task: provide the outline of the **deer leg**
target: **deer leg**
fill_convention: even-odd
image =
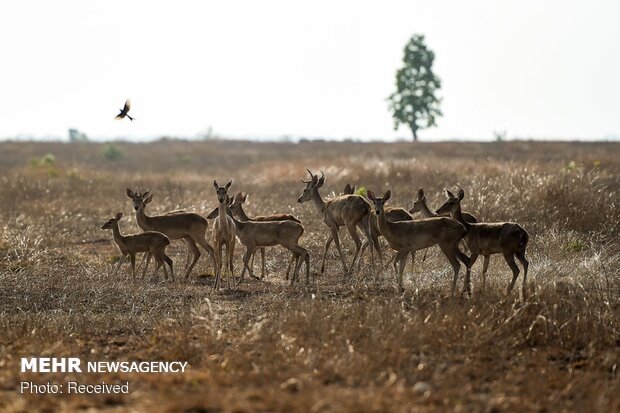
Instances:
[[[260,280],[263,280],[266,271],[265,258],[265,249],[264,247],[260,249],[262,266],[261,275]]]
[[[440,244],[440,248],[450,263],[453,268],[454,274],[451,289],[451,296],[455,296],[454,295],[458,278],[458,273],[460,268],[460,264],[455,251],[459,249],[455,246],[457,245],[452,245]],[[465,286],[464,291],[467,289],[469,291]]]
[[[161,254],[162,258],[164,261],[168,266],[170,270],[172,282],[175,278],[174,277],[173,262],[171,258],[164,252],[166,251],[162,251]]]
[[[338,232],[338,230],[334,228],[332,228],[332,235],[334,242],[336,246],[342,262],[344,271],[344,278],[348,274],[348,270],[344,255],[341,248],[340,243]]]
[[[324,251],[321,267],[321,271],[320,269],[321,274],[323,274],[325,269],[325,265],[326,257],[328,250],[334,238],[333,235],[333,231],[332,233],[328,238],[326,241]]]
[[[125,260],[126,259],[126,255],[124,253],[119,259],[119,260],[115,268],[115,270],[112,276],[115,277],[117,274],[121,266]]]
[[[361,249],[361,241],[357,232],[355,224],[347,223],[346,226],[349,233],[354,242],[356,247],[353,259],[351,263],[350,269],[352,274],[355,267],[355,264]],[[372,245],[371,247],[371,255],[372,253]],[[373,261],[373,268],[374,266],[374,259]],[[371,242],[373,241],[368,241]]]
[[[484,255],[483,267],[482,274],[482,290],[486,290],[486,275],[490,261],[490,255]],[[473,254],[472,257],[473,259]]]
[[[215,259],[216,257],[215,264],[215,268],[216,276],[213,289],[216,290],[218,289],[220,284],[221,278],[222,256],[222,245],[221,243],[217,243],[215,249],[216,247]]]
[[[404,269],[409,253],[408,251],[398,251],[398,252],[394,261],[395,271],[397,286],[398,291],[402,293],[405,290],[402,282],[403,278]],[[396,266],[398,268],[396,271]]]
[[[132,271],[132,276],[134,283],[135,281],[135,275],[136,271],[135,266],[135,253],[131,253],[130,255],[130,259]]]
[[[513,277],[507,289],[507,294],[510,294],[518,277],[520,271],[515,261],[514,257],[514,253],[511,251],[507,251],[503,253],[505,260],[512,271],[513,273]]]
[[[235,239],[234,237],[227,247],[228,261],[229,265],[230,275],[232,277],[234,277],[234,270],[233,263],[234,257],[235,243]]]
[[[147,269],[149,265],[151,258],[152,254],[150,251],[146,253],[145,254],[143,257],[143,263],[145,259],[146,261],[146,263],[143,268],[142,275],[143,280],[146,275]]]
[[[215,271],[216,259],[215,255],[215,251],[214,248],[207,242],[204,232],[202,235],[198,236],[195,237],[195,241],[194,239],[191,240],[195,243],[193,244],[198,244],[210,255],[212,262],[214,266],[214,273]],[[205,231],[206,233],[206,229],[205,227]]]
[[[254,248],[248,245],[246,245],[246,250],[243,255],[243,262],[244,266],[242,271],[241,276],[237,285],[241,283],[241,281],[243,278],[247,268],[248,271],[249,269],[249,273],[251,277],[253,276],[252,271],[252,267],[250,263],[249,265],[250,260],[254,255]]]
[[[295,261],[296,257],[294,253],[292,253],[291,258],[288,263],[286,271],[285,280],[288,280],[289,278],[289,273],[292,266]]]
[[[525,251],[518,250],[516,254],[517,257],[522,264],[524,269],[524,272],[522,290],[523,298],[525,299],[527,294],[526,283],[528,271],[529,263],[525,256]]]
[[[155,252],[154,257],[156,265],[155,269],[153,273],[153,276],[156,276],[158,274],[159,270],[162,265],[163,262],[159,254]],[[164,274],[167,279],[167,272],[165,266],[164,268]]]
[[[191,272],[201,255],[201,254],[195,243],[193,239],[189,237],[186,237],[185,240],[191,251],[193,255],[193,259],[191,264],[190,265],[187,269],[185,276],[186,279],[188,279]]]

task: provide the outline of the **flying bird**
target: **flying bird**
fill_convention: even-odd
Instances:
[[[124,105],[123,109],[121,109],[119,113],[115,118],[116,119],[122,119],[126,117],[130,119],[130,121],[133,121],[134,119],[128,113],[130,109],[131,104],[129,99],[127,99]]]

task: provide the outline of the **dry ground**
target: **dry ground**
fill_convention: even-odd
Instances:
[[[408,144],[188,142],[166,141],[148,144],[116,144],[124,158],[115,161],[104,158],[104,144],[0,143],[0,410],[4,412],[74,410],[223,412],[280,411],[295,412],[402,411],[620,411],[620,281],[618,270],[620,263],[620,145],[611,143],[466,143]],[[110,276],[117,251],[100,225],[117,211],[123,211],[122,231],[138,231],[125,187],[153,190],[150,214],[180,208],[207,214],[216,203],[212,180],[235,179],[232,190],[250,192],[248,214],[291,213],[302,219],[307,229],[301,243],[311,251],[311,267],[317,272],[326,230],[311,204],[297,204],[306,167],[324,170],[327,177],[323,196],[339,193],[346,182],[380,191],[392,188],[395,204],[410,206],[419,187],[424,187],[432,207],[443,202],[442,188],[465,188],[464,206],[486,221],[509,220],[521,223],[531,234],[529,296],[523,301],[516,291],[507,298],[503,294],[511,274],[501,258],[492,258],[487,291],[477,289],[482,259],[474,269],[474,298],[449,299],[449,265],[435,249],[424,262],[417,260],[413,275],[408,268],[405,294],[395,293],[392,273],[372,274],[367,261],[355,279],[343,285],[341,267],[335,253],[330,253],[327,272],[312,286],[289,286],[282,280],[288,254],[276,249],[268,250],[269,277],[263,282],[247,281],[236,291],[210,292],[211,270],[204,254],[190,283],[164,283],[154,277],[132,283],[128,278]],[[80,382],[131,380],[132,393],[127,396],[21,396],[18,391],[21,380],[67,382],[74,374],[19,374],[20,356],[78,356],[85,360],[184,360],[192,366],[184,375],[79,375]],[[180,273],[185,257],[185,246],[173,241],[172,256]],[[347,257],[351,258],[352,244],[343,230]],[[237,246],[236,268],[241,270],[240,257],[244,247]]]

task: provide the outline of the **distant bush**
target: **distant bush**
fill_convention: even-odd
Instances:
[[[358,195],[364,196],[365,197],[367,193],[367,188],[364,186],[360,186],[356,191],[355,193]]]
[[[120,148],[113,144],[106,144],[103,151],[103,155],[105,159],[112,161],[116,161],[120,160],[124,158],[124,155]]]
[[[30,165],[34,167],[51,167],[55,165],[56,163],[56,159],[54,155],[50,153],[49,153],[37,158],[35,157],[30,160]]]

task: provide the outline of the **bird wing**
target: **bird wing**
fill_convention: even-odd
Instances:
[[[116,116],[115,115],[115,119],[122,119],[126,116],[124,114],[120,113]]]
[[[127,99],[123,108],[123,112],[126,113],[130,110],[131,103],[129,99]]]

